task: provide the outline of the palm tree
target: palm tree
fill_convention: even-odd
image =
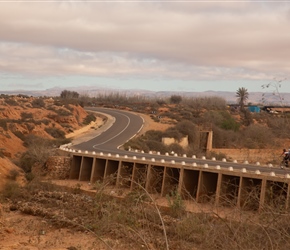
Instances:
[[[245,103],[247,100],[249,96],[248,90],[246,88],[242,87],[243,88],[239,88],[236,93],[236,97],[238,98],[237,101],[240,107],[240,110],[244,110],[244,107]]]

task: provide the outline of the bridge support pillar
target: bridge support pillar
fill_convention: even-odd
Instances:
[[[220,197],[221,191],[222,179],[222,175],[220,172],[218,175],[217,183],[216,192],[215,201],[215,205],[218,206],[219,204]]]
[[[181,167],[180,172],[180,178],[177,189],[177,191],[182,197],[182,189],[184,181],[184,169],[185,168]]]
[[[264,177],[262,180],[262,181],[260,193],[259,209],[260,212],[262,210],[264,206],[266,193],[267,181]]]
[[[213,131],[208,131],[207,142],[206,148],[206,152],[208,152],[212,150],[212,146],[213,136]]]
[[[146,178],[145,188],[147,192],[150,192],[150,187],[149,182],[150,184],[149,178],[150,180],[151,171],[152,167],[150,163],[148,166],[148,168]]]

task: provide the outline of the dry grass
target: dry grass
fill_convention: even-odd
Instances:
[[[142,186],[136,183],[134,190],[130,191],[126,188],[111,186],[112,180],[107,179],[103,182],[98,182],[92,185],[70,181],[71,188],[57,186],[52,183],[43,183],[36,180],[30,183],[26,188],[14,187],[14,194],[3,192],[12,201],[8,204],[11,211],[19,211],[25,214],[41,218],[45,225],[45,231],[49,232],[59,230],[63,232],[82,232],[86,235],[91,235],[90,240],[95,239],[94,244],[99,248],[76,248],[80,249],[157,249],[189,250],[196,249],[253,249],[290,249],[290,227],[288,223],[290,216],[289,212],[278,209],[270,203],[262,209],[259,213],[236,208],[235,206],[215,207],[210,199],[204,204],[196,204],[193,199],[181,201],[179,196],[173,193],[166,198],[161,199],[157,196],[149,193]],[[5,231],[12,224],[6,224],[4,217],[1,229]],[[228,200],[228,204],[234,201]],[[251,199],[256,196],[252,194]],[[76,243],[72,246],[77,247]]]

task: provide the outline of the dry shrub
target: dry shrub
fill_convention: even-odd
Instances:
[[[109,179],[102,182],[98,182],[94,185],[95,193],[87,195],[83,192],[77,192],[65,190],[56,187],[50,183],[41,182],[37,179],[31,182],[25,189],[27,193],[25,197],[20,195],[16,196],[18,187],[11,183],[6,187],[5,196],[10,198],[13,203],[12,208],[27,213],[43,217],[56,227],[68,227],[93,233],[99,239],[106,238],[128,243],[128,248],[135,249],[167,249],[184,250],[201,249],[216,250],[249,249],[253,250],[264,249],[290,249],[290,228],[289,224],[290,214],[286,211],[277,210],[276,203],[269,203],[259,212],[247,211],[230,206],[233,210],[227,210],[226,217],[221,217],[215,206],[212,206],[212,211],[193,213],[185,211],[179,196],[175,193],[171,193],[169,209],[159,209],[152,194],[148,193],[144,188],[144,183],[135,183],[135,188],[122,198],[115,196],[118,192],[112,183],[116,183],[116,177],[112,176],[115,180]],[[248,192],[249,198],[244,197],[246,201],[251,199],[255,204],[259,196]],[[172,216],[171,205],[175,212],[178,212],[178,216]],[[113,197],[107,194],[115,190]],[[222,207],[218,207],[218,211],[224,211]],[[279,196],[279,191],[274,193]]]
[[[243,142],[245,147],[248,148],[266,148],[273,144],[273,142],[275,138],[272,132],[268,127],[258,124],[252,124],[243,131],[244,138]]]
[[[17,182],[13,181],[7,181],[5,185],[1,192],[0,197],[7,199],[7,198],[12,199],[16,199],[20,196],[21,192],[21,188]]]
[[[10,180],[14,180],[15,181],[20,174],[18,170],[16,169],[11,169],[9,172],[9,176],[8,176]]]

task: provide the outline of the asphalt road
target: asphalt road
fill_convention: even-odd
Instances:
[[[124,153],[124,151],[117,148],[122,145],[129,140],[134,136],[140,131],[142,127],[144,122],[142,117],[131,112],[122,111],[110,109],[100,108],[86,108],[86,110],[103,113],[113,117],[112,121],[109,121],[110,124],[105,126],[105,129],[101,129],[102,131],[100,134],[99,131],[97,136],[85,142],[75,145],[74,148],[82,150],[93,151],[98,151],[114,153]]]
[[[189,157],[181,157],[169,155],[169,156],[164,155],[152,154],[130,151],[126,151],[119,149],[120,146],[137,134],[142,128],[144,121],[141,116],[131,112],[111,109],[99,108],[87,108],[86,110],[98,112],[106,114],[112,117],[110,124],[106,124],[101,132],[98,132],[96,136],[84,142],[72,146],[73,149],[92,152],[93,150],[97,153],[103,152],[104,153],[119,154],[121,157],[126,155],[129,157],[135,156],[140,159],[143,157],[148,160],[152,160],[153,158],[157,161],[163,160],[167,162],[183,163],[192,165],[194,163],[205,166],[206,163],[210,168],[219,166],[222,169],[227,169],[232,166],[234,170],[248,169],[246,170],[254,173],[257,169],[262,173],[268,173],[273,172],[284,175],[290,172],[288,169],[281,169],[278,167],[263,166],[255,164],[249,164],[229,162],[204,159],[200,159]]]

